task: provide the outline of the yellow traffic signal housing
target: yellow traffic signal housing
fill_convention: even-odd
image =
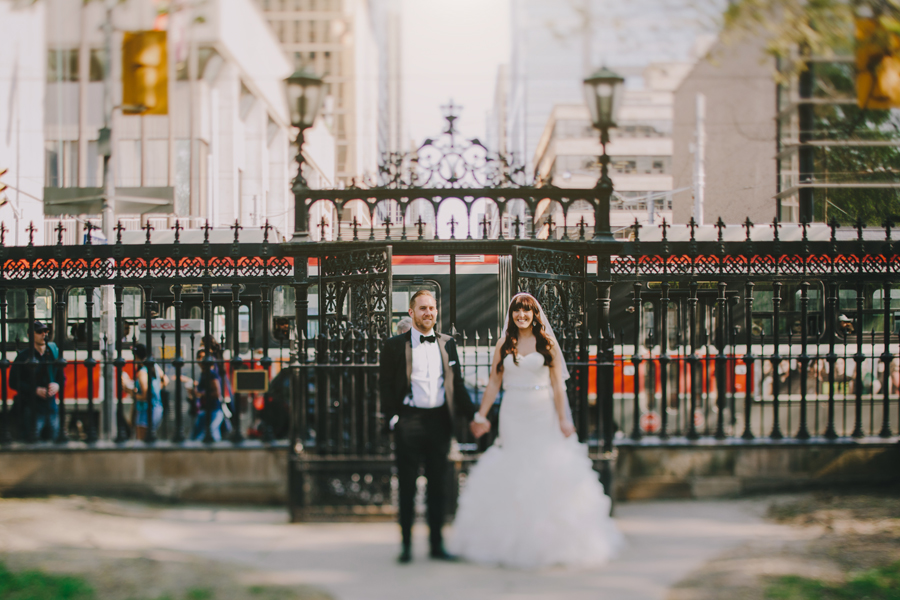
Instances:
[[[859,108],[881,110],[900,107],[900,36],[884,27],[879,20],[872,18],[857,18],[855,23],[856,37],[856,61],[857,77],[856,81],[857,99]]]
[[[122,49],[123,114],[143,114],[166,115],[168,111],[168,83],[167,40],[166,31],[139,31],[124,33]]]

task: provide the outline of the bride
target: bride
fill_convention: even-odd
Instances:
[[[556,565],[585,567],[606,563],[621,543],[621,536],[609,515],[610,504],[584,447],[578,443],[565,395],[565,380],[569,376],[559,347],[540,304],[530,294],[520,293],[513,297],[506,316],[505,331],[495,349],[489,383],[471,429],[478,438],[491,428],[486,417],[502,385],[505,394],[500,408],[499,437],[471,470],[459,500],[450,552],[474,562],[528,569]]]

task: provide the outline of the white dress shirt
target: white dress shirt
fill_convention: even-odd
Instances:
[[[419,332],[414,326],[411,330],[412,367],[411,376],[411,395],[405,398],[404,404],[418,408],[430,409],[445,405],[443,366],[440,350],[437,340],[433,343],[419,341],[421,335],[429,336],[436,335],[433,329],[426,333]]]

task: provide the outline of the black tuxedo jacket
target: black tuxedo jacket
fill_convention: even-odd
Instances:
[[[385,341],[380,364],[380,385],[383,411],[388,424],[394,416],[399,414],[404,398],[411,393],[412,351],[410,331],[400,335],[389,338]],[[470,419],[474,416],[475,408],[465,387],[461,372],[455,340],[449,335],[436,333],[443,364],[444,387],[446,404],[452,417],[462,415]]]

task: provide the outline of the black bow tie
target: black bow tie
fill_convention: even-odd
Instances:
[[[427,336],[423,335],[420,335],[420,343],[426,342],[433,343],[436,341],[436,336],[434,335]]]

